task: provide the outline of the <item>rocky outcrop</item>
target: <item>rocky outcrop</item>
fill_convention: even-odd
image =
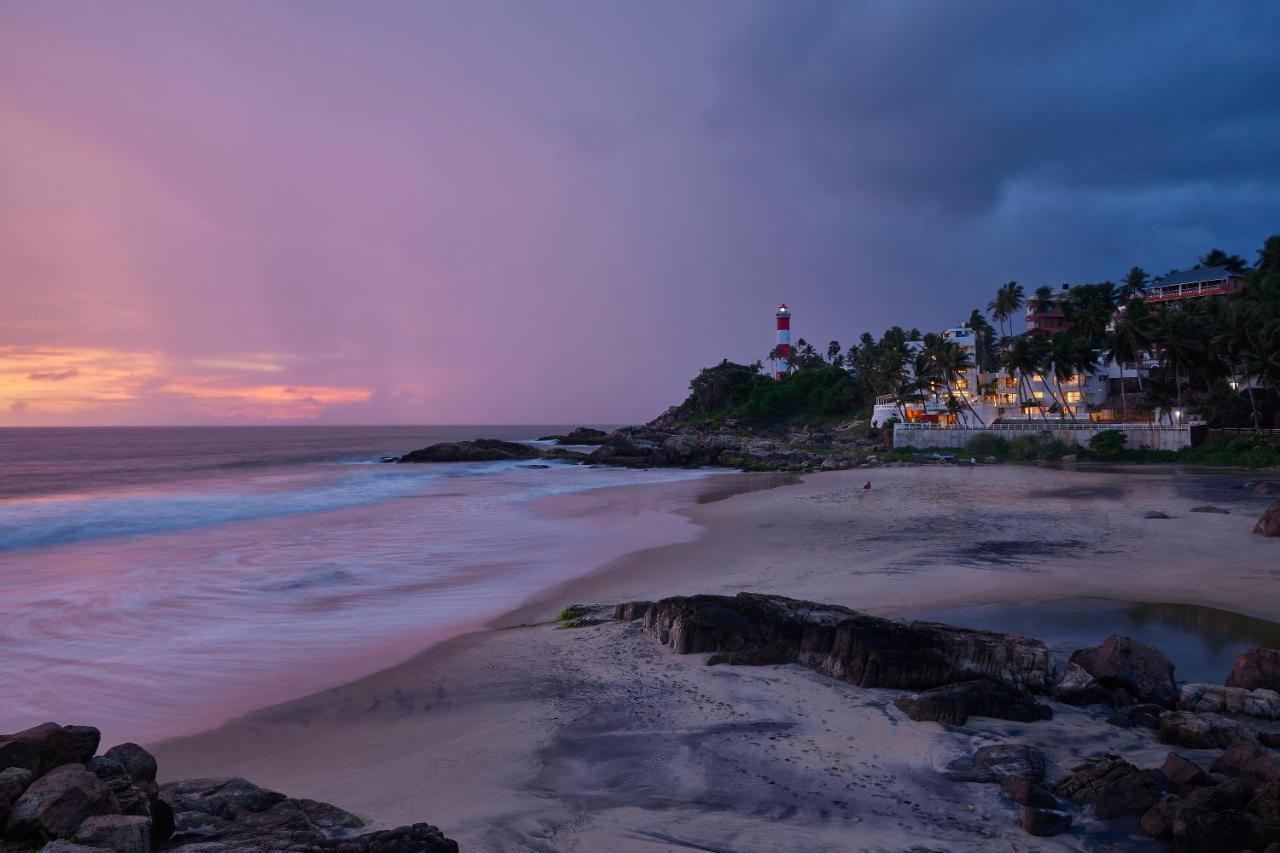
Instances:
[[[1212,713],[1217,712],[1241,714],[1267,720],[1280,719],[1280,693],[1267,688],[1249,689],[1242,687],[1216,685],[1203,683],[1187,683],[1179,691],[1178,708],[1199,713]]]
[[[538,441],[553,441],[563,445],[598,445],[608,435],[607,431],[586,427],[578,427],[565,434],[548,435],[540,437]]]
[[[1078,805],[1092,805],[1097,818],[1104,820],[1121,817],[1142,815],[1155,804],[1158,796],[1158,789],[1151,776],[1130,763],[1112,755],[1098,755],[1073,768],[1071,774],[1054,785],[1055,793]]]
[[[1196,788],[1205,786],[1211,783],[1210,777],[1206,771],[1197,764],[1176,752],[1170,752],[1162,766],[1161,771],[1167,783],[1172,790],[1180,794],[1184,794]]]
[[[1264,648],[1253,648],[1238,656],[1225,682],[1226,686],[1254,690],[1261,689],[1280,692],[1280,650]]]
[[[155,757],[136,744],[122,744],[94,757],[100,739],[96,729],[50,723],[0,738],[0,760],[13,763],[0,768],[0,851],[35,849],[43,841],[46,853],[148,853],[153,850],[189,853],[258,853],[263,850],[296,853],[457,853],[457,844],[426,823],[363,834],[364,821],[332,805],[288,797],[239,779],[191,780],[158,786]]]
[[[1177,694],[1173,677],[1174,665],[1163,653],[1153,647],[1124,636],[1112,635],[1097,647],[1079,650],[1071,655],[1070,662],[1086,672],[1104,688],[1123,691],[1135,702],[1154,703],[1170,708]]]
[[[1034,702],[1026,692],[995,682],[979,679],[935,688],[916,695],[895,700],[894,705],[911,719],[917,721],[935,721],[957,726],[966,724],[969,716],[987,717],[1022,722],[1030,722],[1051,717],[1052,713],[1048,706]]]
[[[81,764],[66,764],[49,771],[31,784],[13,805],[6,827],[7,833],[16,838],[51,839],[73,835],[84,820],[89,817],[119,813],[119,805],[110,790]]]
[[[30,770],[39,776],[60,765],[72,763],[84,763],[96,753],[100,739],[100,733],[96,728],[81,726],[63,726],[50,722],[12,734],[0,735],[0,768],[19,767]]]
[[[1237,741],[1249,739],[1248,730],[1239,722],[1214,714],[1198,714],[1182,711],[1170,711],[1161,715],[1159,722],[1159,736],[1162,743],[1193,749],[1224,748]]]
[[[536,458],[542,455],[538,449],[530,445],[494,439],[480,439],[472,441],[438,443],[419,450],[415,450],[400,457],[396,461],[402,463],[466,462],[517,460]]]
[[[1280,782],[1280,753],[1255,741],[1240,740],[1231,744],[1218,759],[1214,761],[1210,768],[1213,772],[1220,773],[1240,779],[1244,784],[1251,786]]]
[[[1253,529],[1253,533],[1267,537],[1280,537],[1280,499],[1270,505]]]
[[[1047,647],[1038,640],[1013,635],[957,628],[930,622],[901,622],[875,617],[842,607],[761,594],[741,593],[736,596],[701,595],[663,599],[650,607],[644,618],[645,630],[680,654],[713,652],[737,654],[795,663],[859,686],[925,690],[979,678],[1023,690],[1044,691],[1052,679],[1053,667]]]

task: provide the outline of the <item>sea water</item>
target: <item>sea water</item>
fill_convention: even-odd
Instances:
[[[690,539],[697,530],[681,517],[638,506],[632,517],[577,518],[545,511],[539,499],[570,492],[699,477],[698,472],[617,470],[562,464],[538,469],[516,462],[409,465],[383,464],[382,458],[441,441],[486,437],[529,440],[563,427],[313,427],[0,430],[0,733],[50,721],[101,726],[106,740],[153,740],[203,729],[251,708],[325,688],[393,664],[432,641],[479,626],[540,590],[640,546]]]

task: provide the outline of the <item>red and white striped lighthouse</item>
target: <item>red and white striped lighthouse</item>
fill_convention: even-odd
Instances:
[[[777,334],[776,350],[778,357],[775,372],[775,378],[790,372],[792,350],[790,332],[790,312],[786,304],[782,303],[775,313]]]

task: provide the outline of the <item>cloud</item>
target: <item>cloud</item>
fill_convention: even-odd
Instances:
[[[1280,6],[1267,2],[1180,4],[1176,15],[1165,2],[1033,4],[1014,2],[941,4],[888,1],[853,4],[778,4],[768,6],[722,56],[719,91],[711,110],[712,123],[726,138],[765,148],[795,163],[817,187],[878,204],[969,215],[996,207],[1015,183],[1109,191],[1200,184],[1206,192],[1230,192],[1245,184],[1280,182],[1280,123],[1274,93],[1280,90],[1280,65],[1274,58]]]
[[[27,378],[34,381],[59,382],[79,376],[79,369],[75,367],[60,371],[42,371],[30,373]]]

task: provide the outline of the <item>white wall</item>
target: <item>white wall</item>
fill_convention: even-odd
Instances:
[[[894,424],[893,444],[895,448],[962,448],[978,434],[994,434],[1009,440],[1022,436],[1033,436],[1048,432],[1056,440],[1087,448],[1089,439],[1098,433],[1109,429],[1120,430],[1127,435],[1126,447],[1176,450],[1191,445],[1190,425],[1171,426],[1167,425],[1086,423],[1050,422],[1021,424],[1006,424],[977,429],[967,429],[956,427],[942,427],[931,424]]]

